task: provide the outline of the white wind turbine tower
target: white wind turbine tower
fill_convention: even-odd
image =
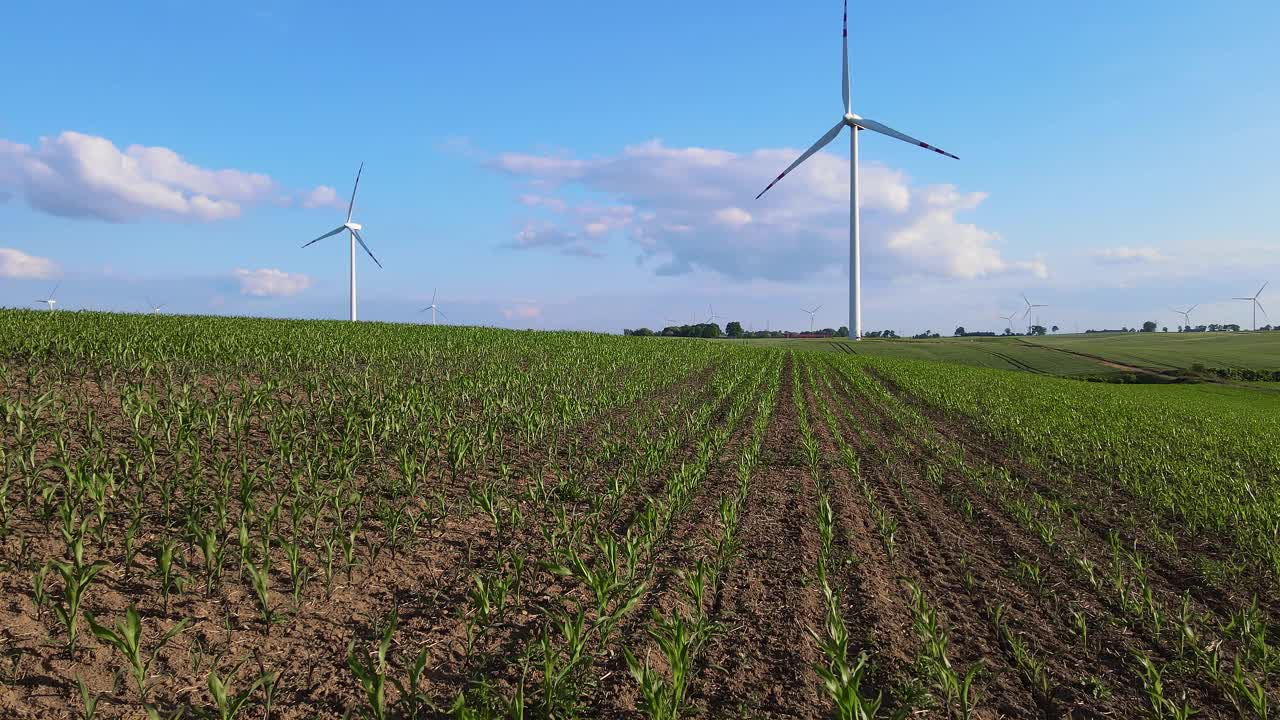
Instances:
[[[814,329],[814,323],[816,312],[820,310],[823,306],[821,304],[811,309],[806,309],[802,307],[801,310],[806,313],[810,315],[810,325],[809,329],[812,333]]]
[[[1045,304],[1033,304],[1024,293],[1022,297],[1026,306],[1023,315],[1024,319],[1030,317],[1028,324],[1028,334],[1030,334],[1031,329],[1035,322],[1034,309],[1037,308],[1049,307]]]
[[[837,124],[818,140],[769,184],[757,197],[758,199],[790,172],[837,137],[846,126],[850,128],[850,224],[849,228],[850,246],[849,304],[849,340],[860,340],[862,332],[860,284],[861,267],[858,180],[858,131],[871,130],[958,160],[958,157],[879,123],[852,113],[850,99],[850,78],[848,58],[847,15],[847,0],[844,1],[842,95],[844,115]]]
[[[1012,320],[1017,314],[1016,312],[1008,315],[1000,315],[999,317],[1006,320],[1007,325],[1007,329],[1012,333]]]
[[[330,236],[336,235],[344,231],[348,231],[350,235],[350,321],[357,321],[356,244],[358,242],[379,268],[383,267],[365,243],[359,231],[362,229],[362,225],[351,221],[356,192],[364,163],[361,163],[353,189],[347,215],[346,222],[333,230],[303,245],[304,248]]]
[[[45,304],[49,311],[54,311],[57,301],[54,297],[58,288],[60,287],[60,283],[57,283],[46,299],[37,299],[34,304]]]
[[[1196,304],[1189,307],[1185,310],[1177,310],[1175,307],[1170,309],[1177,314],[1182,315],[1184,319],[1183,328],[1191,328],[1190,319],[1190,313],[1199,305]]]
[[[430,309],[432,315],[432,326],[437,324],[436,312],[447,320],[447,316],[438,308],[437,301],[437,295],[438,289],[433,289],[432,303],[418,312],[425,312]]]
[[[1265,317],[1269,319],[1269,317],[1258,299],[1262,292],[1269,283],[1267,280],[1259,289],[1255,295],[1250,297],[1238,297],[1232,299],[1248,301],[1251,302],[1253,312],[1252,314],[1253,330],[1257,331],[1256,316],[1258,310],[1262,308]]]

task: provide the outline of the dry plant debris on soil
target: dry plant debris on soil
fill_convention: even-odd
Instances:
[[[18,718],[836,717],[843,718],[1270,718],[1279,711],[1280,433],[1275,415],[1124,388],[922,362],[578,334],[300,322],[3,311],[0,325],[0,716]]]

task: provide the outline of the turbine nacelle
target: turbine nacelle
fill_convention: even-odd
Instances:
[[[362,225],[358,223],[349,222],[344,223],[344,227],[349,230],[356,231],[363,229]]]
[[[843,117],[844,123],[848,126],[852,127],[857,128],[857,121],[863,119],[858,115],[851,113],[846,113]]]

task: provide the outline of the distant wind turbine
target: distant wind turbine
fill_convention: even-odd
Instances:
[[[708,317],[706,321],[708,324],[716,322],[721,317],[715,314],[713,306],[709,304],[709,313]]]
[[[814,308],[810,310],[810,309],[801,308],[802,311],[810,315],[810,332],[813,332],[814,328],[814,323],[816,312],[820,310],[823,306],[820,304]]]
[[[1000,315],[999,317],[1006,320],[1007,325],[1007,329],[1012,333],[1012,320],[1017,314],[1016,312],[1008,315]]]
[[[440,311],[437,304],[437,290],[433,289],[432,303],[418,312],[425,312],[430,309],[432,316],[432,324],[433,326],[437,324],[437,312],[448,321],[447,315]]]
[[[54,311],[57,301],[54,297],[61,284],[57,283],[46,299],[37,299],[34,304],[46,304],[48,311]]]
[[[146,305],[149,310],[150,314],[159,314],[161,310],[165,307],[164,303],[157,305],[151,302],[149,298],[146,298]]]
[[[1199,305],[1196,304],[1189,307],[1185,310],[1177,310],[1175,307],[1170,309],[1177,314],[1182,315],[1184,319],[1183,327],[1187,328],[1191,328],[1190,317],[1191,312]]]
[[[1269,319],[1269,317],[1258,299],[1261,294],[1270,281],[1266,281],[1259,289],[1255,295],[1250,297],[1238,297],[1232,299],[1248,301],[1251,302],[1253,313],[1252,312],[1253,322],[1253,330],[1257,331],[1256,316],[1258,310],[1262,308],[1265,317]]]
[[[336,235],[344,231],[348,231],[350,235],[350,321],[357,321],[356,247],[357,241],[380,269],[382,267],[361,236],[360,232],[362,225],[351,221],[356,193],[364,163],[360,164],[349,204],[346,222],[325,234],[301,246],[304,248],[328,237]]]
[[[1022,297],[1026,306],[1023,315],[1024,319],[1030,317],[1028,324],[1028,334],[1030,334],[1031,328],[1035,324],[1034,309],[1037,308],[1049,307],[1045,304],[1033,304],[1023,292]]]
[[[834,126],[770,183],[757,197],[761,196],[790,172],[837,137],[846,126],[850,128],[850,213],[849,340],[858,341],[862,334],[860,284],[861,263],[860,258],[860,235],[858,177],[858,131],[870,130],[955,159],[958,157],[879,123],[852,113],[850,98],[850,77],[848,57],[847,0],[844,1],[842,93],[844,115]]]

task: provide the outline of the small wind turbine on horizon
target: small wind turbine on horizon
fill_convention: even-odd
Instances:
[[[709,304],[708,308],[709,314],[706,323],[709,324],[713,323],[722,318],[714,312],[713,306]]]
[[[46,304],[48,311],[54,311],[57,301],[54,297],[61,284],[57,283],[54,287],[47,298],[43,299],[37,299],[34,304]]]
[[[1016,317],[1017,313],[1015,312],[1008,315],[1000,315],[999,317],[1006,320],[1007,325],[1007,329],[1012,333],[1012,319]]]
[[[1023,315],[1024,319],[1030,317],[1028,324],[1028,334],[1030,334],[1032,328],[1035,323],[1034,309],[1037,308],[1049,307],[1045,304],[1035,304],[1030,301],[1024,293],[1021,295],[1026,305]]]
[[[820,310],[823,306],[819,304],[811,310],[802,307],[801,310],[806,313],[810,315],[810,325],[809,329],[812,333],[814,329],[814,323],[816,312]]]
[[[437,298],[438,289],[433,289],[433,295],[431,304],[423,308],[419,312],[425,312],[430,309],[432,315],[431,322],[433,326],[437,324],[437,312],[448,321],[447,315],[438,309]]]
[[[861,266],[858,179],[858,131],[870,130],[958,160],[958,157],[879,123],[852,113],[850,94],[850,77],[848,55],[847,4],[845,0],[842,39],[843,56],[842,83],[841,87],[844,115],[833,127],[780,174],[758,195],[758,199],[790,172],[837,137],[846,126],[850,128],[850,219],[849,236],[850,240],[849,297],[849,340],[854,341],[860,340],[862,333],[860,283]]]
[[[164,303],[157,305],[151,302],[150,298],[144,298],[148,309],[150,314],[159,314],[166,304]]]
[[[1233,299],[1238,300],[1249,301],[1252,306],[1253,330],[1257,331],[1256,316],[1258,310],[1262,308],[1265,318],[1270,319],[1258,298],[1269,283],[1267,280],[1252,297],[1238,297]]]
[[[345,222],[341,225],[325,234],[318,237],[302,246],[304,248],[324,239],[338,234],[344,231],[348,231],[350,235],[350,320],[354,322],[357,318],[356,249],[357,242],[381,269],[381,264],[371,251],[360,234],[363,225],[352,222],[354,200],[362,172],[363,163],[361,163],[357,174],[352,193]]]
[[[1183,328],[1191,328],[1190,317],[1191,312],[1199,305],[1196,304],[1189,307],[1185,310],[1179,310],[1175,308],[1170,309],[1177,314],[1182,315],[1184,319]]]

